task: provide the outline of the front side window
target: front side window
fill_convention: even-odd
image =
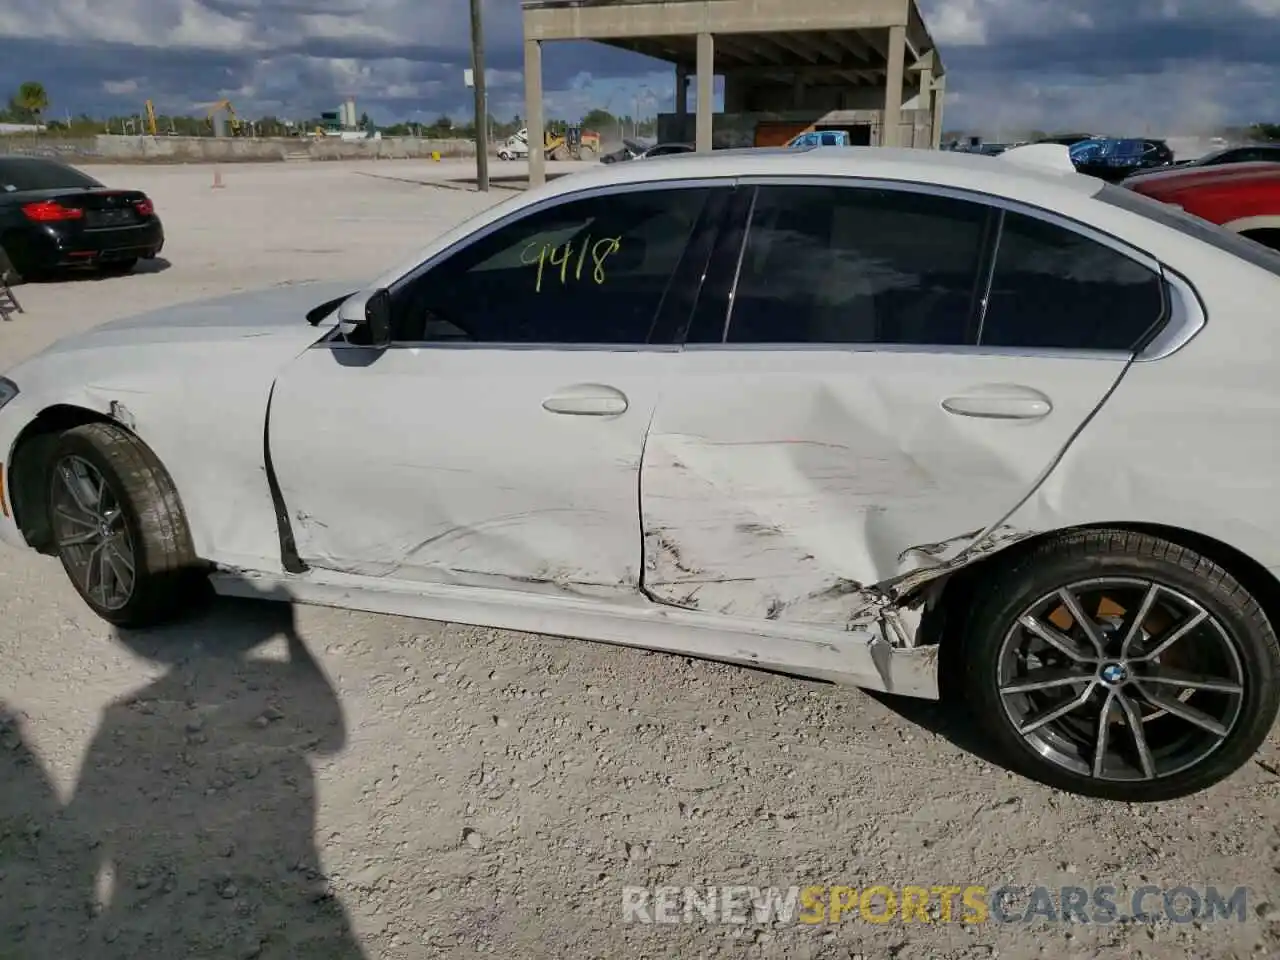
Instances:
[[[858,343],[958,345],[972,342],[971,323],[979,297],[978,283],[990,210],[981,204],[923,193],[873,188],[802,185],[759,187],[735,289],[727,341],[741,343]]]
[[[1052,223],[1010,211],[1004,217],[979,339],[982,345],[1035,349],[1132,350],[1164,317],[1163,278],[1146,266],[1091,238]]]
[[[645,344],[668,287],[709,192],[707,188],[666,188],[601,195],[565,202],[530,213],[468,245],[394,292],[395,339],[410,342],[543,343],[552,344]]]

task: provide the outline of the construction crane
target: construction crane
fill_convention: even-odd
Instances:
[[[150,134],[153,138],[158,135],[156,116],[152,99],[148,99],[145,103],[146,117]]]
[[[230,101],[224,98],[211,104],[203,105],[208,107],[207,120],[210,126],[216,132],[217,128],[214,121],[215,116],[219,111],[226,110],[230,130],[233,136],[240,135],[241,123]]]

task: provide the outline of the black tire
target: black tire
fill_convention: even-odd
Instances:
[[[1266,739],[1280,709],[1280,649],[1274,629],[1256,599],[1224,568],[1194,551],[1150,535],[1114,530],[1087,530],[1055,536],[1013,555],[1013,559],[980,586],[961,642],[962,691],[979,726],[994,741],[1012,769],[1045,784],[1082,795],[1123,802],[1156,802],[1190,795],[1223,780],[1247,763]],[[1140,673],[1165,671],[1159,656],[1171,659],[1171,645],[1152,662],[1121,666],[1119,692],[1129,694],[1114,701],[1107,724],[1100,723],[1102,708],[1089,715],[1090,699],[1062,723],[1084,726],[1091,721],[1109,749],[1131,749],[1134,769],[1144,766],[1133,729],[1140,729],[1152,763],[1144,779],[1113,779],[1086,768],[1101,751],[1084,744],[1072,770],[1019,733],[1000,690],[1000,671],[1017,657],[1005,649],[1006,638],[1033,637],[1017,620],[1043,597],[1053,606],[1058,588],[1101,578],[1128,578],[1161,586],[1160,597],[1190,600],[1208,615],[1205,625],[1175,642],[1192,645],[1180,656],[1208,656],[1207,649],[1216,644],[1243,691],[1231,693],[1232,722],[1217,745],[1189,752],[1196,760],[1179,769],[1168,726],[1183,719],[1144,700],[1151,689],[1168,701],[1167,690],[1186,692],[1183,687],[1141,681]],[[1159,739],[1149,741],[1147,724],[1162,720],[1167,776],[1159,772]],[[1155,712],[1130,727],[1123,700]],[[1110,644],[1120,643],[1130,621],[1101,636]],[[1054,700],[1035,702],[1035,720],[1054,708]],[[1202,729],[1191,725],[1180,743],[1208,736]],[[1089,686],[1089,696],[1109,697],[1112,685]],[[1052,696],[1047,690],[1009,696],[1033,703],[1033,698]],[[1226,703],[1228,695],[1202,690],[1212,703]],[[1073,702],[1084,682],[1058,695]],[[1117,676],[1101,663],[1096,667],[1098,679]],[[1172,614],[1166,620],[1166,637],[1178,632]],[[1134,645],[1160,647],[1158,635]],[[1095,669],[1063,660],[1072,671]],[[1070,619],[1064,629],[1069,637],[1078,629]],[[1116,659],[1111,646],[1103,663]],[[1075,651],[1094,649],[1079,641]],[[1057,721],[1045,727],[1053,737]]]
[[[138,258],[134,257],[125,259],[107,261],[100,264],[99,269],[102,273],[111,276],[117,276],[126,275],[132,272],[136,267],[138,262]]]
[[[172,480],[151,450],[129,432],[111,423],[92,423],[72,428],[59,436],[51,456],[46,481],[49,498],[49,522],[55,538],[55,549],[71,582],[88,606],[103,619],[120,627],[141,628],[164,624],[199,603],[208,594],[207,566],[196,558],[189,528]],[[58,506],[65,498],[61,468],[81,461],[98,472],[112,500],[119,508],[117,518],[128,538],[126,544],[131,551],[134,575],[124,603],[107,604],[92,594],[80,573],[74,547],[60,543],[59,529],[80,529],[60,516]]]

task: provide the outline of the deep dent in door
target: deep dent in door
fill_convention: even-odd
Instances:
[[[913,646],[919,617],[898,607],[902,599],[925,584],[1039,532],[1011,527],[1003,522],[1030,500],[1124,377],[1123,373],[1049,464],[1026,462],[1010,444],[987,444],[973,459],[993,483],[1014,484],[1026,492],[1018,502],[1005,504],[1002,513],[975,518],[990,521],[989,527],[974,529],[975,513],[929,518],[938,540],[923,543],[911,513],[885,511],[883,500],[927,502],[941,484],[912,453],[912,441],[891,429],[889,411],[870,394],[858,405],[841,402],[839,391],[821,391],[821,422],[807,424],[809,437],[728,442],[663,431],[657,422],[647,439],[642,470],[645,591],[655,601],[683,608],[740,617],[847,629],[875,616],[882,619],[890,643]],[[839,438],[861,437],[857,451]]]
[[[646,490],[644,535],[646,592],[652,599],[678,607],[739,617],[847,628],[862,622],[868,612],[888,608],[912,589],[1037,533],[999,525],[989,531],[972,528],[943,540],[898,550],[891,545],[902,542],[902,532],[874,502],[876,486],[857,481],[857,470],[827,471],[819,444],[782,441],[753,444],[752,459],[812,457],[807,473],[809,496],[799,501],[761,488],[759,497],[737,502],[733,522],[723,523],[724,507],[710,512],[703,497],[663,496],[664,483],[675,480],[684,491],[695,478],[708,496],[716,494],[718,473],[714,447],[699,438],[669,435],[649,438],[643,481]],[[862,536],[833,546],[823,508],[856,518]],[[917,482],[923,494],[932,483],[918,474],[900,475],[900,483]],[[859,582],[845,571],[870,567],[876,576]],[[733,557],[732,568],[716,567],[713,557]],[[761,581],[786,587],[771,593],[761,591]],[[913,645],[911,637],[902,637],[902,645]]]

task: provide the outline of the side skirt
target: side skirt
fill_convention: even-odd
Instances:
[[[840,632],[776,623],[765,625],[753,620],[723,617],[654,604],[638,596],[634,606],[608,606],[578,599],[526,594],[522,592],[413,583],[312,569],[299,575],[221,569],[210,577],[216,591],[221,595],[269,599],[574,638],[686,655],[710,660],[765,669],[924,699],[938,699],[937,647],[901,648],[889,643],[882,620],[873,619]]]

